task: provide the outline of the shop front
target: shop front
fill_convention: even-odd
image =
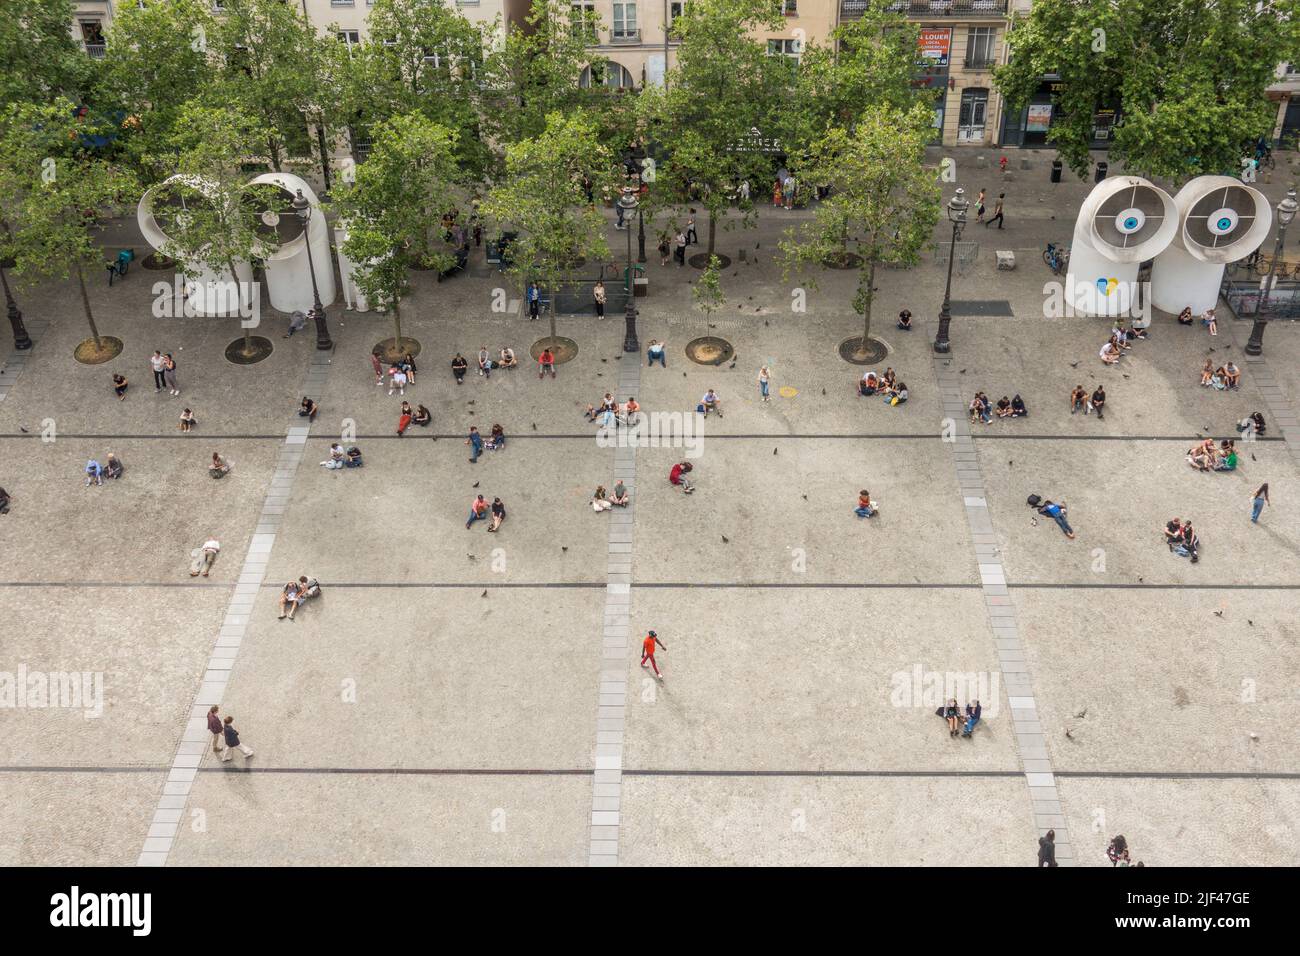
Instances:
[[[1038,148],[1046,145],[1049,131],[1062,114],[1057,101],[1064,85],[1058,76],[1045,76],[1028,102],[1017,111],[1004,110],[1001,142],[1002,146],[1019,146],[1027,148]],[[1120,118],[1120,111],[1113,107],[1100,107],[1092,115],[1090,149],[1108,149],[1115,128]]]

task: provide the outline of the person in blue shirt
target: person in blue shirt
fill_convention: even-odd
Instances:
[[[465,443],[472,446],[472,456],[469,460],[470,463],[476,463],[483,450],[483,439],[476,426],[471,426],[468,436]]]
[[[966,710],[966,722],[962,732],[961,736],[965,738],[970,738],[975,727],[979,723],[982,713],[982,708],[979,701],[976,700],[972,703],[968,703]]]
[[[97,460],[92,459],[88,461],[84,469],[86,476],[86,485],[88,488],[92,483],[99,485],[103,485],[103,468]]]
[[[1038,513],[1053,518],[1061,529],[1069,539],[1073,539],[1075,535],[1066,518],[1066,506],[1048,500],[1038,509]]]
[[[540,289],[536,283],[530,282],[527,288],[527,299],[529,308],[530,320],[538,319],[540,299]]]

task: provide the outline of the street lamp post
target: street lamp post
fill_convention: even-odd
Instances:
[[[1278,231],[1276,244],[1264,290],[1258,301],[1251,333],[1244,350],[1248,355],[1257,356],[1262,354],[1262,339],[1268,319],[1262,314],[1273,289],[1276,265],[1281,257],[1287,227],[1293,221],[1300,206],[1297,201],[1295,188],[1291,188],[1285,198],[1277,206]]]
[[[646,155],[644,148],[638,144],[632,152],[632,158],[636,165],[637,185],[637,191],[638,201],[642,196],[644,187],[643,174],[644,162]],[[639,201],[637,210],[638,228],[638,253],[637,262],[643,264],[647,262],[646,254],[644,220],[643,211]]]
[[[955,246],[960,237],[966,218],[969,203],[964,196],[964,190],[958,186],[955,194],[947,205],[946,210],[949,219],[952,223],[952,235],[944,299],[939,318],[938,332],[933,344],[933,351],[944,355],[950,351],[949,330],[951,320],[950,307],[950,297],[953,262],[955,258]]]
[[[303,224],[303,237],[306,248],[313,291],[313,306],[309,314],[315,323],[317,335],[317,350],[330,350],[333,346],[327,326],[325,311],[320,300],[311,248],[309,226],[312,210],[310,202],[305,199],[301,189],[298,189],[292,205],[295,212]]]
[[[30,349],[33,344],[23,322],[23,317],[11,292],[4,270],[13,266],[12,261],[0,262],[0,283],[3,287],[7,310],[7,316],[12,328],[15,349],[20,350]]]
[[[625,337],[623,347],[624,352],[639,352],[639,345],[636,328],[635,287],[634,267],[632,257],[631,232],[630,227],[627,231],[627,251]],[[623,193],[619,200],[619,205],[623,208],[625,222],[631,212],[640,208],[633,187],[624,187]]]

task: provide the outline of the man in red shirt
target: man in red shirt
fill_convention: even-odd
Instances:
[[[658,639],[655,631],[650,630],[643,641],[643,654],[640,667],[645,668],[647,659],[656,676],[660,680],[664,679],[659,671],[655,659],[655,654],[656,644],[661,649],[666,650],[666,646],[661,643]]]
[[[548,347],[544,349],[538,358],[539,366],[539,379],[543,379],[548,371],[553,379],[556,377],[555,369],[554,365],[555,361],[553,354]]]
[[[692,464],[688,462],[679,462],[672,467],[669,478],[670,483],[681,488],[685,494],[691,494],[694,489],[686,475],[693,470]]]

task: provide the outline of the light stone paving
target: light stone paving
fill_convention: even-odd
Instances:
[[[590,838],[589,866],[614,866],[618,864],[626,707],[634,525],[637,500],[635,442],[614,448],[614,478],[624,482],[631,499],[627,506],[609,511],[606,596],[603,627]],[[616,398],[621,401],[639,394],[641,352],[625,352],[620,361]]]
[[[1071,867],[1075,861],[1067,827],[1023,649],[988,506],[985,485],[971,435],[959,376],[951,356],[934,356],[934,369],[943,408],[945,430],[952,435],[953,459],[976,554],[988,620],[994,634],[1000,671],[1010,706],[1019,757],[1031,798],[1034,820],[1040,836],[1054,829],[1057,863]]]
[[[266,575],[268,563],[292,489],[311,427],[295,414],[281,447],[276,469],[225,616],[193,704],[137,862],[139,866],[166,866],[199,768],[206,754],[211,752],[212,736],[207,727],[207,715],[211,706],[221,704],[260,589]],[[303,395],[319,396],[325,387],[330,365],[330,352],[316,351],[303,384]]]
[[[3,365],[0,365],[0,402],[3,402],[10,389],[18,380],[27,363],[29,357],[35,348],[47,326],[43,321],[25,322],[29,337],[32,341],[32,347],[25,350],[11,349]]]
[[[1269,432],[1283,438],[1295,461],[1300,465],[1300,420],[1283,387],[1278,381],[1268,363],[1268,338],[1266,329],[1263,355],[1253,356],[1244,353],[1244,345],[1253,323],[1223,323],[1228,326],[1234,342],[1243,348],[1243,377],[1249,376],[1266,405],[1265,421]]]

